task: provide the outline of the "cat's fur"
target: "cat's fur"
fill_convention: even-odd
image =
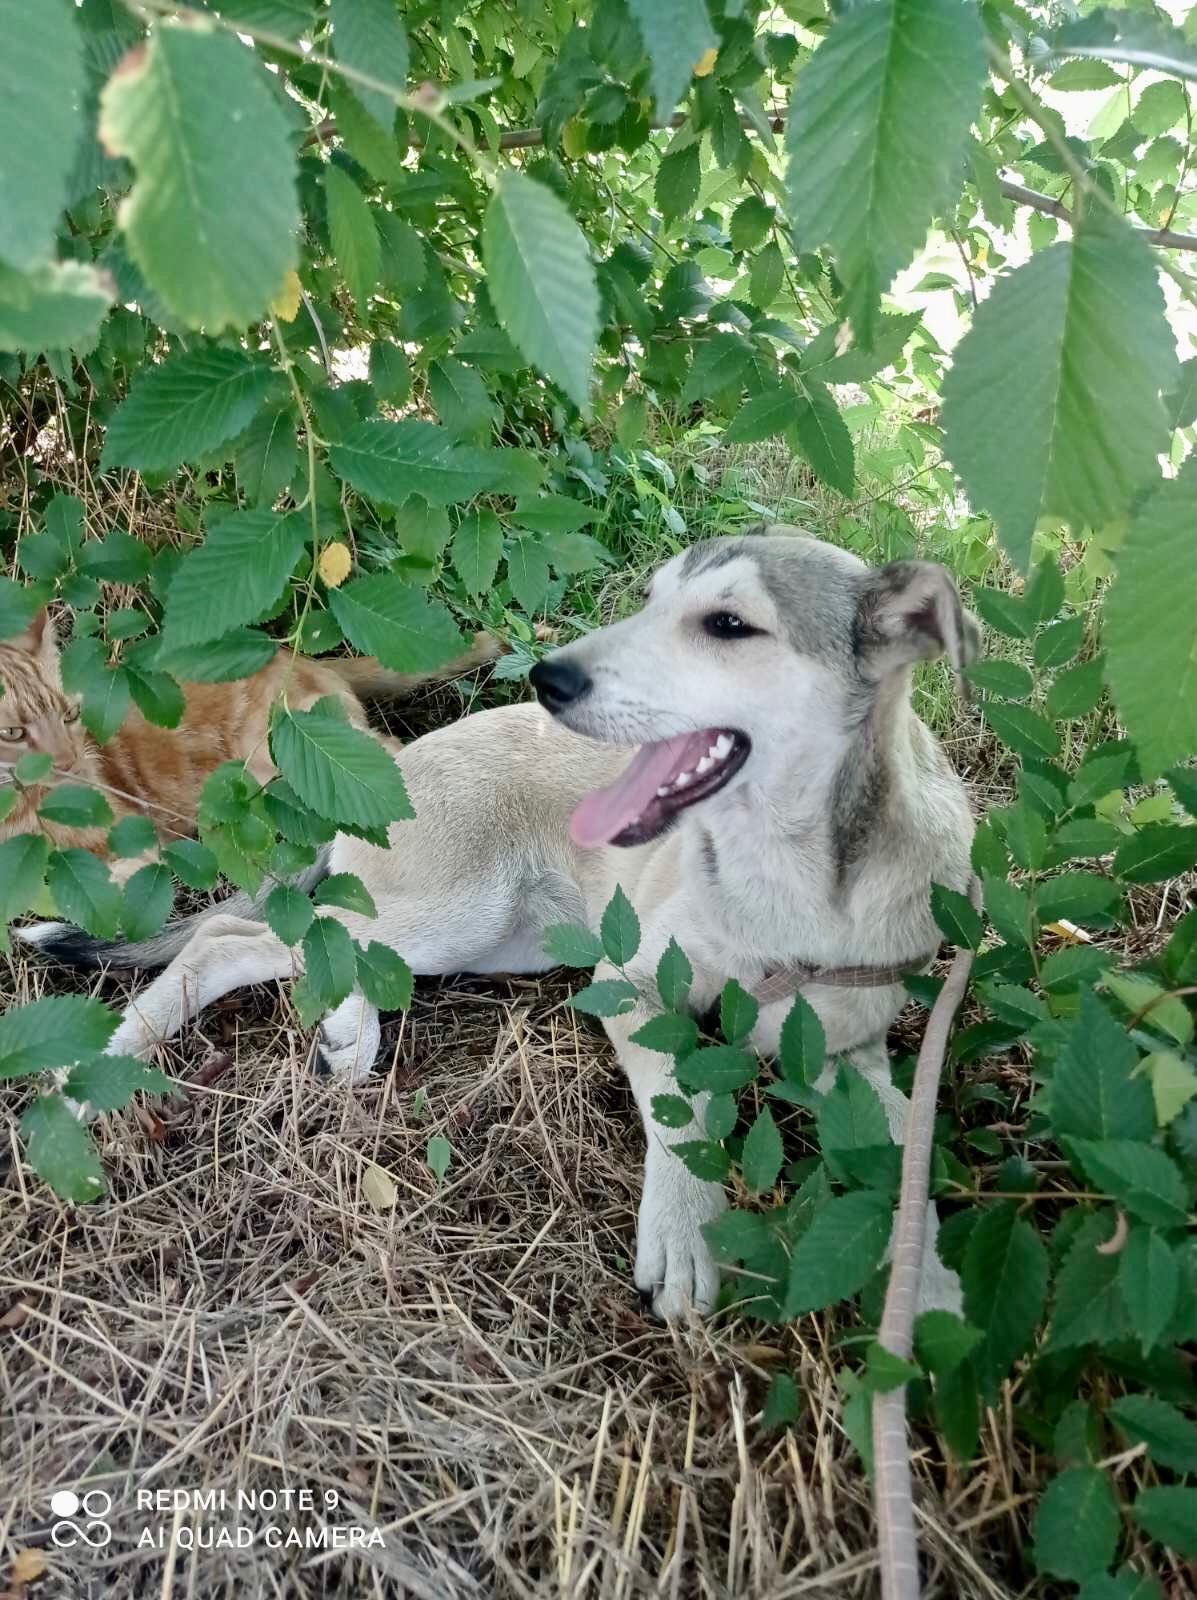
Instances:
[[[163,840],[194,834],[200,793],[208,777],[224,761],[244,761],[253,777],[263,784],[276,774],[267,743],[271,709],[284,694],[290,710],[303,711],[325,696],[337,697],[354,726],[368,727],[360,695],[398,697],[425,682],[452,679],[496,657],[504,647],[490,635],[479,634],[469,652],[433,673],[408,676],[389,671],[372,658],[312,659],[281,652],[254,676],[229,682],[183,684],[186,704],[181,722],[173,729],[154,725],[133,708],[112,740],[100,745],[80,722],[78,698],[63,691],[54,625],[44,609],[23,634],[0,642],[0,785],[23,754],[42,753],[52,756],[55,768],[46,783],[21,789],[15,809],[0,823],[0,841],[21,832],[40,831],[58,848],[83,847],[107,859],[107,827],[72,827],[37,818],[37,809],[52,785],[62,781],[93,786],[105,796],[116,818],[130,814],[146,815]],[[151,857],[112,861],[114,876],[125,878]]]

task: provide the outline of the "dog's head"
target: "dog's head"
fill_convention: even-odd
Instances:
[[[657,570],[638,614],[567,645],[533,668],[531,679],[543,706],[575,732],[606,742],[642,745],[623,777],[611,788],[586,797],[573,817],[572,833],[579,845],[641,844],[663,832],[684,809],[745,782],[768,783],[771,772],[836,761],[889,684],[904,687],[909,666],[945,652],[957,671],[978,653],[979,633],[945,568],[928,562],[900,562],[872,570],[852,554],[786,526],[774,526],[755,536],[721,538],[694,546]]]

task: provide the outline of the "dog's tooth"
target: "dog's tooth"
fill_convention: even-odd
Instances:
[[[714,753],[717,757],[721,759],[725,757],[731,752],[733,744],[731,737],[725,734],[721,734],[713,747]]]
[[[677,776],[674,782],[674,788],[680,789],[688,785],[692,779],[692,774],[688,772],[683,772]]]
[[[669,785],[661,785],[656,792],[658,797],[666,797],[671,792]]]
[[[711,769],[715,763],[715,758],[712,752],[701,758],[696,767],[696,772],[701,775]]]

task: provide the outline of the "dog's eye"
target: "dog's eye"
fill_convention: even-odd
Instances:
[[[726,611],[707,614],[702,620],[702,627],[709,636],[722,640],[741,639],[758,634],[762,631],[754,627],[737,614]]]

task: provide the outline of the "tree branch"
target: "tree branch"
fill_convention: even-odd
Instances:
[[[1060,201],[1005,178],[999,178],[998,185],[1002,194],[1018,204],[1068,222],[1072,220],[1070,213]],[[1135,227],[1134,231],[1147,242],[1166,249],[1197,252],[1197,235],[1177,233],[1168,228],[1154,229]],[[543,146],[544,132],[538,128],[518,128],[501,131],[497,148],[502,151]],[[338,137],[334,119],[326,119],[312,129],[303,142],[305,147]],[[654,123],[657,128],[678,128],[687,119],[679,112],[666,123]],[[784,117],[774,114],[768,120],[775,135],[784,132]],[[412,134],[408,140],[413,148],[423,148],[425,141],[419,134]],[[741,126],[751,132],[755,124],[746,116],[740,115]],[[479,140],[479,149],[491,148],[485,141]]]
[[[923,1262],[937,1093],[952,1022],[966,990],[974,958],[973,950],[960,948],[929,1016],[917,1060],[907,1124],[891,1269],[879,1335],[882,1347],[906,1361],[910,1357]],[[904,1384],[873,1398],[874,1495],[883,1600],[919,1600],[920,1590],[906,1417]],[[978,885],[970,884],[970,898],[978,904]]]

